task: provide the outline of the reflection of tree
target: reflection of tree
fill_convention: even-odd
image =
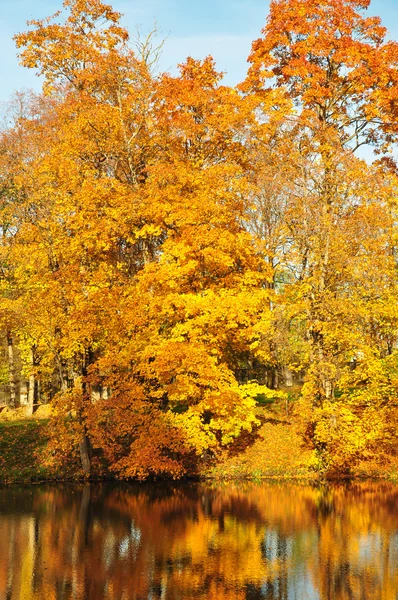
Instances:
[[[391,485],[368,484],[320,489],[296,485],[240,484],[220,488],[204,485],[42,487],[26,490],[2,490],[0,496],[0,598],[23,600],[47,598],[57,600],[71,599],[120,600],[165,599],[286,600],[292,597],[325,600],[395,600],[398,593],[398,532],[396,514],[398,488]]]
[[[396,600],[398,592],[398,542],[397,510],[398,490],[388,484],[384,485],[365,484],[365,485],[351,487],[349,492],[342,487],[334,488],[326,495],[329,512],[319,512],[318,556],[311,556],[311,569],[322,599],[344,600],[354,598],[377,598],[381,600]]]

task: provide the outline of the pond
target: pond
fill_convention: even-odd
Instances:
[[[178,484],[48,485],[0,489],[0,600],[194,600],[396,600],[398,596],[398,485],[367,483],[317,487],[296,484],[244,483],[232,484]]]

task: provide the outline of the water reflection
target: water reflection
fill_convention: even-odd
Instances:
[[[244,484],[224,486],[194,485],[47,486],[0,490],[0,599],[9,600],[157,600],[189,600],[193,599],[234,600],[396,600],[398,596],[398,486],[367,483],[362,485],[339,486],[320,489],[298,485]]]

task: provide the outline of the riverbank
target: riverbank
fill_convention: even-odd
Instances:
[[[54,473],[44,465],[44,457],[49,438],[48,420],[25,419],[16,421],[0,421],[0,483],[5,484],[21,482],[26,483],[49,480],[54,478]]]
[[[316,482],[322,480],[323,476],[314,451],[304,447],[294,422],[281,415],[276,415],[264,410],[259,413],[262,423],[254,433],[244,433],[228,448],[212,459],[204,458],[188,476],[212,480],[233,479],[297,479]],[[84,478],[83,473],[77,465],[63,461],[69,467],[63,469],[57,461],[53,461],[54,450],[49,450],[50,422],[48,418],[32,418],[14,420],[0,420],[0,484],[6,484],[51,481],[80,480]],[[398,482],[398,457],[378,457],[357,463],[350,474],[354,478],[362,478],[383,479]],[[93,479],[97,479],[113,477],[98,462],[94,461]]]

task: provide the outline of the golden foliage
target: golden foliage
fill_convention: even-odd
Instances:
[[[60,435],[71,452],[79,449],[88,475],[89,440],[120,477],[168,474],[177,477],[190,470],[191,461],[210,451],[215,453],[256,424],[256,399],[280,397],[277,379],[289,372],[305,381],[299,406],[303,433],[324,472],[345,471],[374,452],[385,437],[391,450],[397,441],[390,423],[396,401],[397,353],[397,171],[389,152],[397,139],[397,42],[386,42],[380,19],[363,15],[369,2],[356,0],[285,0],[272,3],[262,38],[253,43],[247,80],[237,90],[224,84],[211,56],[201,61],[188,57],[177,75],[153,74],[148,60],[132,51],[119,13],[99,0],[64,0],[65,14],[30,23],[30,30],[15,37],[22,64],[45,76],[43,96],[17,96],[10,113],[12,123],[1,135],[1,326],[18,340],[23,373],[38,380],[49,399],[57,395],[56,429],[70,412],[76,423]],[[372,165],[357,157],[355,151],[366,143],[381,155]]]

